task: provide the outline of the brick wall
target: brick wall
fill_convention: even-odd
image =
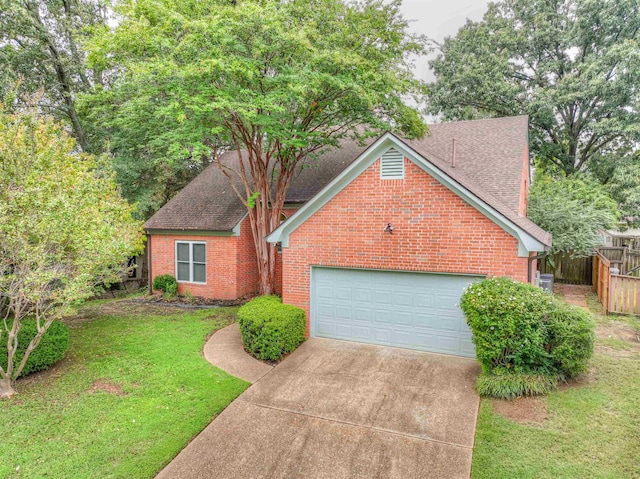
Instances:
[[[527,258],[517,257],[518,241],[411,162],[405,159],[405,180],[380,180],[379,175],[379,163],[377,161],[290,235],[289,247],[283,249],[283,302],[304,308],[309,316],[310,266],[327,266],[508,276],[521,281],[527,281]],[[393,234],[383,232],[384,226],[391,221],[394,227]]]
[[[175,266],[175,241],[201,241],[206,244],[207,266],[207,283],[203,284],[180,282],[178,286],[179,293],[183,294],[188,291],[195,296],[217,299],[233,299],[257,292],[257,268],[251,230],[248,219],[244,219],[241,225],[241,235],[237,237],[231,236],[202,236],[178,234],[173,235],[151,235],[151,264],[153,277],[163,274],[176,275]]]

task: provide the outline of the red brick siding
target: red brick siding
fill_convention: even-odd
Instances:
[[[310,270],[312,265],[323,266],[440,272],[508,276],[521,281],[527,281],[527,258],[517,257],[518,241],[411,162],[405,159],[405,180],[384,180],[379,179],[379,162],[376,162],[291,234],[288,247],[283,249],[283,302],[304,308],[309,316]],[[393,234],[382,232],[388,221],[395,227]]]
[[[254,240],[249,219],[248,217],[243,220],[240,230],[240,236],[236,238],[237,242],[236,257],[236,297],[242,297],[248,295],[257,293],[259,289],[259,278],[258,274]]]
[[[203,284],[180,282],[178,288],[179,293],[183,294],[188,291],[195,296],[217,299],[233,299],[257,292],[257,278],[255,254],[249,221],[245,218],[241,225],[241,235],[237,237],[233,236],[202,236],[174,234],[170,235],[151,235],[151,263],[153,277],[164,274],[176,275],[175,266],[175,241],[201,241],[206,244],[207,266],[207,283]]]
[[[276,255],[275,289],[275,293],[282,296],[282,254],[277,252]],[[287,219],[293,214],[297,211],[297,208],[288,208],[283,210],[283,213]]]

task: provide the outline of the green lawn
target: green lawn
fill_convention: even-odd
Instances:
[[[20,381],[17,386],[20,394],[9,400],[0,402],[0,478],[107,478],[151,478],[165,465],[222,410],[248,386],[246,382],[231,376],[212,366],[202,357],[201,350],[208,335],[235,320],[236,308],[209,309],[196,311],[145,305],[128,300],[92,302],[85,306],[77,317],[70,320],[71,340],[68,356],[51,370]]]
[[[635,336],[640,330],[640,321],[633,317],[605,317],[595,314],[598,323],[596,349],[588,373],[575,384],[564,387],[548,396],[546,400],[547,418],[540,421],[519,423],[495,413],[492,400],[483,399],[478,420],[472,472],[472,478],[510,479],[543,478],[640,478],[640,345]],[[589,300],[593,312],[597,307]]]

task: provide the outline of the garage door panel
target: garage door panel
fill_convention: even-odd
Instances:
[[[365,322],[371,323],[372,321],[373,315],[371,309],[367,308],[361,308],[357,307],[355,308],[354,309],[354,318],[356,321]]]
[[[372,299],[372,291],[368,289],[355,288],[353,296],[353,301],[358,302],[360,302],[371,303]]]
[[[402,291],[397,291],[397,289],[394,289],[394,305],[401,307],[413,307],[413,294]]]
[[[380,329],[379,328],[374,330],[374,336],[373,336],[376,343],[381,344],[387,344],[391,342],[391,335],[392,331],[388,330]]]
[[[392,305],[393,296],[391,291],[387,290],[379,289],[379,288],[374,291],[374,295],[373,302],[377,305]]]
[[[357,341],[465,356],[475,356],[470,330],[459,307],[460,297],[465,287],[480,277],[421,273],[323,268],[313,268],[312,279],[311,335]]]
[[[391,312],[389,310],[385,309],[377,309],[373,311],[373,315],[374,313],[375,323],[389,324],[392,324]]]
[[[414,296],[414,307],[419,308],[432,308],[434,303],[434,295],[428,294],[418,292]]]

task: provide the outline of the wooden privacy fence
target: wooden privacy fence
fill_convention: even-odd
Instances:
[[[600,253],[610,261],[612,267],[618,268],[622,275],[640,276],[640,250],[636,250],[623,247],[601,247],[597,250]]]
[[[623,314],[640,314],[640,277],[631,276],[611,273],[612,265],[610,261],[599,252],[593,258],[593,286],[595,291],[602,306],[603,315],[611,312]]]
[[[591,256],[574,258],[567,252],[560,252],[553,255],[553,262],[556,267],[552,267],[547,258],[541,261],[539,268],[541,273],[554,274],[554,281],[559,283],[580,284],[592,285],[592,272],[593,268],[592,263],[593,259]]]

